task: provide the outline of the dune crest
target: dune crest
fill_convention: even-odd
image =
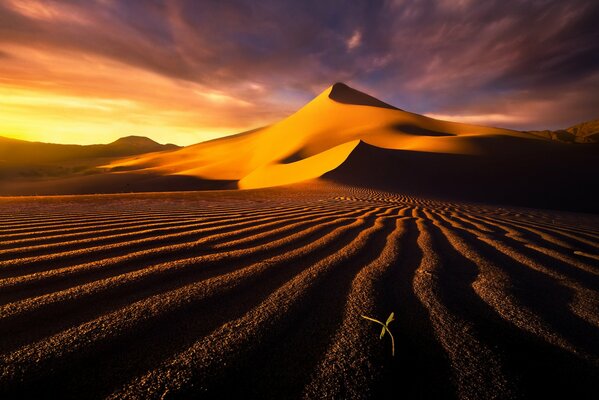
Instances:
[[[352,105],[363,105],[367,106],[387,108],[395,110],[399,110],[398,108],[383,102],[376,98],[352,88],[341,82],[336,82],[331,88],[329,94],[329,98],[337,102]]]

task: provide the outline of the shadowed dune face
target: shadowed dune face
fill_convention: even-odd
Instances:
[[[342,164],[334,170],[325,174],[322,178],[346,184],[383,189],[411,195],[418,195],[433,198],[463,200],[588,212],[599,213],[599,204],[590,187],[599,175],[599,166],[597,162],[599,146],[591,145],[577,148],[550,142],[540,142],[499,136],[495,137],[480,137],[476,139],[478,148],[490,148],[496,151],[480,154],[453,154],[383,149],[361,142]]]
[[[363,398],[382,398],[385,393],[408,398],[486,398],[490,392],[497,398],[569,397],[578,399],[593,398],[599,377],[599,314],[599,220],[594,216],[435,201],[374,190],[314,182],[282,188],[237,191],[22,198],[0,198],[0,398],[102,398]],[[391,357],[388,344],[378,339],[379,329],[360,318],[361,314],[383,319],[393,310],[397,319],[390,325],[396,340],[396,357]],[[372,149],[360,143],[355,155]]]

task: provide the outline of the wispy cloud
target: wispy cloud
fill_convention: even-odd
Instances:
[[[0,0],[0,89],[21,90],[55,105],[63,99],[80,99],[82,105],[96,104],[98,99],[129,100],[138,108],[128,116],[125,112],[72,113],[41,112],[38,105],[19,104],[20,123],[14,116],[16,104],[12,104],[12,124],[0,123],[0,134],[36,135],[36,129],[43,126],[64,141],[79,139],[73,134],[60,136],[60,126],[79,123],[107,141],[117,135],[152,132],[157,140],[193,143],[215,134],[231,133],[271,122],[284,117],[334,81],[345,81],[401,108],[415,112],[455,117],[496,116],[493,124],[525,129],[562,127],[586,119],[598,117],[599,89],[599,3],[582,0],[512,1],[354,1],[343,6],[323,0],[262,2],[235,0],[224,2],[181,0],[137,2],[110,0]],[[117,133],[115,119],[125,119],[129,125]],[[0,120],[5,121],[9,112],[0,110]]]
[[[352,50],[356,48],[361,45],[362,39],[362,35],[360,31],[358,30],[357,29],[347,41],[347,46],[348,50]]]

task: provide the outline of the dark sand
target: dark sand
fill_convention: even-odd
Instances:
[[[373,398],[576,398],[596,398],[599,387],[599,219],[596,215],[436,201],[322,182],[279,188],[245,191],[16,198],[0,198],[0,398]],[[397,318],[390,326],[396,340],[396,355],[392,358],[389,337],[379,340],[379,328],[360,317],[360,313],[384,320],[392,310]]]

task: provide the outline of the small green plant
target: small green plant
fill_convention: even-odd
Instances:
[[[384,336],[387,331],[388,332],[391,338],[392,348],[392,356],[394,356],[395,351],[394,338],[389,328],[389,324],[393,321],[394,321],[394,313],[392,312],[387,319],[385,323],[382,322],[376,319],[363,315],[361,317],[370,321],[378,324],[382,326],[382,329],[380,334],[380,338],[381,340]]]

